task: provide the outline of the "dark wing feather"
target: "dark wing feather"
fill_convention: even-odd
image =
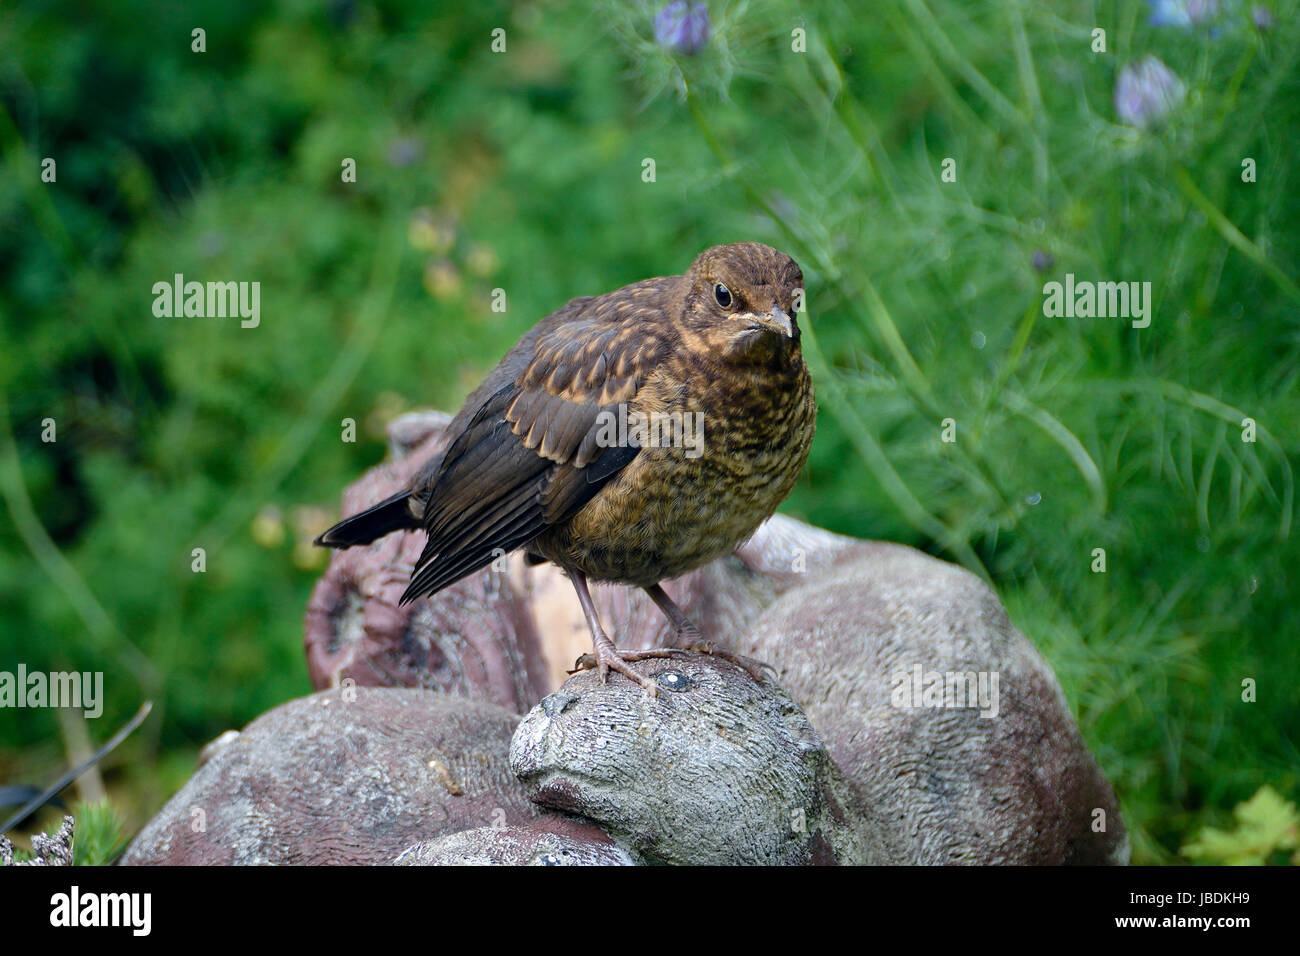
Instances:
[[[620,405],[626,406],[666,350],[670,331],[659,310],[648,306],[645,295],[627,299],[619,294],[576,301],[541,322],[510,354],[472,397],[453,424],[456,436],[440,460],[421,473],[411,493],[423,506],[423,522],[429,537],[401,603],[430,594],[487,565],[499,551],[510,552],[576,512],[639,453],[636,447],[605,447],[597,440],[605,414],[618,414]]]

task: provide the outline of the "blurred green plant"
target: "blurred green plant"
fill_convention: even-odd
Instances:
[[[127,842],[124,819],[107,799],[94,803],[79,802],[74,806],[72,814],[74,818],[73,865],[101,866],[110,864],[125,849]]]
[[[1193,840],[1182,848],[1182,854],[1200,863],[1225,865],[1264,865],[1270,863],[1300,865],[1300,817],[1295,804],[1287,801],[1266,784],[1251,798],[1234,808],[1235,828],[1226,831],[1212,827],[1203,828]]]

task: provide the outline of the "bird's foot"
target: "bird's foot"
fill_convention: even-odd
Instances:
[[[713,642],[703,639],[693,627],[695,639],[686,644],[685,650],[707,654],[729,662],[743,669],[753,677],[757,683],[769,676],[774,680],[777,676],[777,669],[772,665],[756,659],[736,654],[716,646]],[[687,636],[678,631],[683,640],[690,640]]]
[[[595,669],[602,684],[606,683],[608,672],[612,670],[641,685],[650,696],[657,696],[658,688],[657,682],[650,676],[640,674],[628,666],[628,662],[645,659],[649,656],[642,652],[632,652],[620,653],[607,637],[604,641],[597,641],[594,647],[595,653],[582,654],[575,662],[575,668],[568,673],[572,674],[582,670]]]
[[[675,631],[675,648],[666,649],[662,652],[655,652],[655,656],[668,656],[675,652],[696,651],[720,658],[741,667],[760,683],[768,670],[775,679],[777,672],[772,665],[720,649],[704,638],[701,632],[664,590],[661,584],[655,584],[644,588],[648,595],[671,622]]]
[[[777,676],[777,670],[773,665],[748,657],[736,654],[716,646],[713,642],[703,639],[698,630],[691,628],[693,639],[686,647],[670,647],[621,652],[617,655],[623,663],[651,659],[664,659],[690,653],[703,653],[732,663],[746,671],[759,683],[769,676],[774,680]],[[578,669],[588,669],[597,666],[595,655],[587,654],[578,659]],[[679,636],[688,640],[688,635],[679,630]]]

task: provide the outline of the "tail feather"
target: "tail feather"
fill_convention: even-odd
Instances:
[[[345,548],[360,544],[366,544],[397,530],[414,530],[421,526],[412,515],[408,506],[410,491],[403,491],[358,514],[343,520],[326,531],[315,540],[315,545],[336,548]]]

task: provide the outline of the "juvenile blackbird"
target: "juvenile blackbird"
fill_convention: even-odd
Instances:
[[[766,520],[791,490],[809,453],[815,427],[814,390],[801,353],[795,296],[802,294],[803,275],[792,258],[764,244],[738,243],[708,248],[683,275],[648,279],[600,296],[577,297],[530,329],[467,400],[448,428],[449,444],[419,470],[408,489],[330,528],[315,543],[339,549],[370,542],[393,531],[423,529],[429,537],[400,603],[431,594],[484,567],[500,554],[522,548],[533,563],[550,559],[571,577],[592,634],[595,666],[603,682],[610,668],[654,691],[655,685],[626,664],[664,651],[619,652],[598,621],[588,587],[588,579],[641,586],[685,639],[701,636],[659,584],[731,552]]]

